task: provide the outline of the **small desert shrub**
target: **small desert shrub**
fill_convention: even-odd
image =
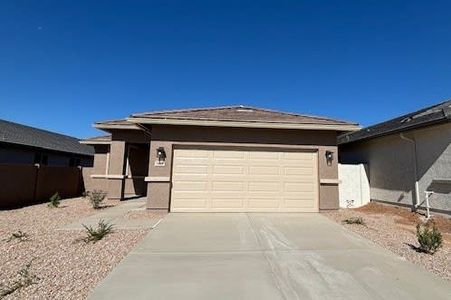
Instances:
[[[87,243],[92,242],[94,243],[102,239],[113,231],[113,225],[108,223],[103,220],[100,220],[96,228],[90,227],[92,226],[87,226],[83,224],[83,226],[86,230],[86,232],[87,236],[82,240],[86,242]]]
[[[6,239],[7,242],[11,242],[13,240],[23,241],[27,240],[29,236],[25,233],[20,230],[16,232],[14,232],[12,233],[9,238]]]
[[[345,223],[348,224],[352,224],[365,225],[365,223],[362,217],[352,217],[348,218],[342,221]]]
[[[425,224],[417,224],[416,231],[417,238],[420,245],[419,249],[426,253],[433,254],[441,247],[443,242],[441,233],[433,222],[429,222]]]
[[[12,284],[5,286],[0,286],[0,299],[4,298],[4,297],[13,293],[17,290],[30,285],[35,284],[36,284],[39,279],[38,277],[30,272],[31,262],[30,262],[23,268],[18,272],[18,276],[19,278],[15,280]]]
[[[85,198],[89,197],[90,192],[88,191],[83,191],[82,194],[82,198]]]
[[[93,190],[93,191],[88,193],[89,198],[92,205],[94,209],[99,209],[101,204],[104,200],[107,194],[105,191],[99,190]]]
[[[57,192],[52,196],[50,197],[49,201],[48,206],[52,208],[56,208],[59,207],[61,198],[58,192]]]

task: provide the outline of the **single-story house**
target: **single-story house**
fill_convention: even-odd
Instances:
[[[244,106],[223,107],[177,110],[134,114],[125,119],[94,123],[95,127],[110,134],[85,140],[81,143],[95,146],[94,168],[85,168],[85,185],[88,190],[106,189],[109,198],[123,199],[132,196],[147,196],[147,208],[152,209],[161,209],[177,212],[311,212],[338,208],[338,185],[337,164],[338,158],[337,135],[359,129],[358,124],[322,117],[318,117]]]
[[[94,152],[93,146],[80,144],[79,139],[64,135],[3,120],[0,120],[0,208],[14,208],[46,201],[57,192],[62,198],[80,196],[84,188],[82,178],[82,167],[92,167]]]
[[[426,195],[429,195],[430,205],[433,210],[446,213],[451,213],[451,100],[426,108],[353,132],[340,135],[338,139],[340,162],[346,164],[363,163],[368,165],[371,200],[407,206],[414,208],[420,205],[424,208]]]
[[[0,119],[0,164],[38,164],[52,166],[91,166],[93,161],[94,151],[93,147],[79,143],[79,139],[72,137],[16,123]]]

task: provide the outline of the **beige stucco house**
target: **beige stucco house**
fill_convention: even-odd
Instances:
[[[412,207],[414,209],[419,205],[424,208],[426,195],[429,194],[430,205],[436,212],[451,213],[451,100],[395,118],[385,122],[368,127],[356,132],[343,134],[339,137],[340,163],[367,163],[371,198],[373,200]]]
[[[224,107],[178,110],[135,114],[125,119],[94,123],[95,127],[104,131],[110,135],[88,139],[82,143],[95,146],[95,156],[93,168],[84,168],[85,185],[88,190],[99,189],[107,190],[109,198],[120,199],[137,196],[146,196],[148,209],[162,209],[177,212],[313,212],[321,210],[338,208],[337,136],[342,133],[359,129],[358,124],[331,119],[243,106]]]

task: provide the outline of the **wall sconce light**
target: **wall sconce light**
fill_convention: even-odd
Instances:
[[[164,147],[158,147],[156,151],[157,151],[158,164],[159,162],[160,164],[165,161],[166,155]]]
[[[333,156],[334,156],[332,151],[326,151],[325,154],[327,165],[331,166],[329,165],[331,165],[334,158]]]

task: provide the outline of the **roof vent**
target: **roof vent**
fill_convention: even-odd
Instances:
[[[403,119],[402,118],[401,123],[403,123],[410,122],[412,119],[412,117],[407,117]]]

